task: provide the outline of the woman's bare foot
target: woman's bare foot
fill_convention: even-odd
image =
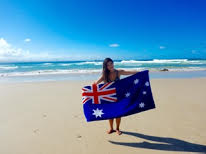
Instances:
[[[123,133],[118,129],[117,128],[116,132],[119,136],[120,135]]]
[[[106,132],[109,134],[110,134],[114,132],[113,128],[112,130],[111,128],[110,130]]]

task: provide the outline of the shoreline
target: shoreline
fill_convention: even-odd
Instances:
[[[48,74],[50,75],[45,74],[37,75],[19,76],[14,76],[0,77],[0,83],[11,83],[32,82],[37,82],[56,81],[82,81],[97,80],[101,74],[102,73],[79,73],[77,74],[73,73],[71,74]],[[206,71],[202,71],[176,72],[165,71],[157,72],[149,71],[149,75],[150,79],[163,79],[167,78],[171,79],[180,78],[178,79],[185,78],[205,78],[206,76]],[[121,79],[125,77],[128,77],[126,76],[121,76]]]
[[[102,69],[90,69],[86,70],[85,68],[84,70],[78,69],[80,70],[76,69],[72,70],[68,69],[63,69],[61,70],[39,70],[35,71],[19,72],[14,72],[0,73],[0,77],[8,77],[25,76],[31,76],[48,75],[62,75],[67,74],[65,75],[80,74],[97,74],[102,72]],[[201,69],[193,69],[189,68],[185,69],[180,69],[182,68],[177,69],[165,68],[157,69],[151,68],[153,69],[147,68],[116,68],[119,69],[123,69],[132,70],[141,71],[148,70],[152,73],[170,72],[175,72],[173,73],[182,72],[191,72],[206,71],[206,68],[202,67]]]

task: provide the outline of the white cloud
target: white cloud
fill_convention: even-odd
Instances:
[[[0,48],[8,48],[10,45],[6,42],[7,41],[2,38],[0,38]]]
[[[113,47],[119,47],[121,45],[117,44],[111,44],[108,46]]]
[[[35,61],[53,61],[72,60],[76,60],[95,59],[101,59],[102,57],[91,57],[86,54],[85,55],[81,54],[75,54],[75,55],[70,53],[70,55],[68,54],[51,54],[51,52],[49,51],[42,51],[37,53],[33,53],[28,50],[25,50],[21,48],[17,48],[8,43],[4,38],[0,38],[0,62],[16,62]]]
[[[167,47],[163,46],[160,46],[160,49],[165,49]]]
[[[26,42],[30,42],[32,40],[29,38],[27,38],[23,41]]]
[[[24,50],[20,48],[16,48],[14,47],[10,44],[3,38],[0,38],[0,62],[21,61],[31,61],[48,59],[49,55],[50,54],[43,52],[45,53],[35,54],[32,53],[28,50]]]
[[[23,55],[27,55],[29,51],[24,51],[20,48],[15,48],[10,45],[4,38],[0,38],[0,55],[1,59],[3,57],[8,57],[6,58],[11,57],[18,57]]]

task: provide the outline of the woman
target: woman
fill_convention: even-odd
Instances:
[[[111,82],[115,81],[120,80],[120,76],[123,75],[129,75],[134,74],[140,71],[132,71],[118,70],[114,68],[114,64],[112,59],[110,58],[105,58],[103,62],[103,66],[102,75],[95,83],[94,81],[94,84],[98,84],[102,82],[103,81],[104,83]],[[116,131],[118,135],[121,135],[122,133],[119,128],[120,126],[121,118],[116,118]],[[114,119],[110,119],[109,121],[110,129],[106,132],[109,134],[113,133],[114,131],[113,127],[113,123]]]

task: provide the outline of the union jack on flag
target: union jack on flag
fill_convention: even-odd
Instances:
[[[114,82],[108,82],[110,83],[102,84],[94,84],[91,86],[87,86],[82,88],[82,102],[83,104],[91,100],[93,104],[100,104],[104,102],[117,102],[116,90],[117,89],[112,86]]]

